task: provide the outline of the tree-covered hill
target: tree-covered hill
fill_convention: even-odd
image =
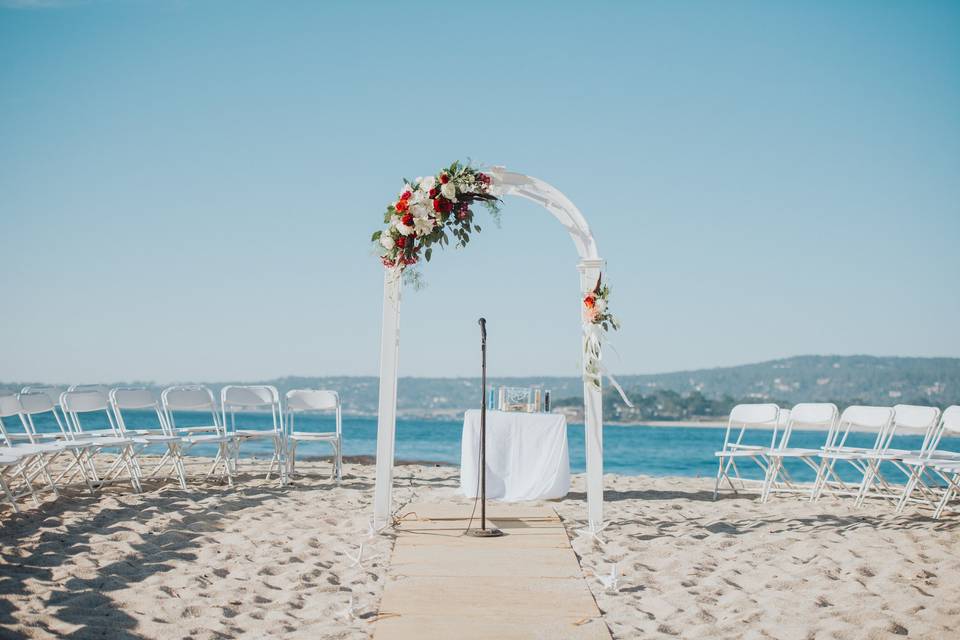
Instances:
[[[605,393],[605,411],[608,418],[635,419],[672,419],[724,414],[732,402],[770,400],[788,404],[804,401],[834,401],[841,405],[856,403],[884,404],[919,403],[941,406],[960,403],[960,358],[930,358],[851,356],[798,356],[774,361],[729,367],[646,375],[622,375],[617,377],[637,406],[637,411],[629,411],[615,394]],[[465,408],[479,405],[481,395],[479,378],[400,378],[398,393],[398,409],[402,414],[424,416],[456,416]],[[332,388],[340,391],[346,412],[373,415],[377,411],[378,378],[326,376],[322,377],[292,377],[263,381],[285,390],[293,388]],[[490,385],[528,386],[537,383],[550,390],[557,404],[578,405],[582,396],[582,383],[577,377],[539,377],[491,378]],[[0,389],[17,390],[26,382],[0,384]],[[234,381],[209,383],[216,388]]]

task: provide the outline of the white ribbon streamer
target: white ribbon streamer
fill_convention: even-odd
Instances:
[[[605,341],[605,336],[598,325],[590,323],[584,323],[585,343],[585,362],[583,380],[589,382],[600,388],[602,379],[605,376],[618,393],[628,407],[633,408],[634,406],[627,396],[619,383],[602,362],[602,346]]]

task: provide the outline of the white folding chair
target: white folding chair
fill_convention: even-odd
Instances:
[[[108,396],[99,389],[66,391],[61,395],[60,406],[74,434],[74,439],[91,444],[89,451],[90,457],[90,468],[95,482],[102,484],[118,480],[121,471],[125,470],[135,492],[141,492],[137,463],[135,459],[135,438],[120,432],[111,409]],[[104,474],[99,473],[95,465],[96,456],[105,451],[116,451],[116,456]],[[103,414],[109,427],[86,431],[81,416],[90,417]]]
[[[860,506],[874,488],[880,497],[895,500],[898,493],[902,495],[902,490],[898,491],[888,482],[881,472],[882,463],[887,462],[902,472],[909,478],[910,472],[902,463],[903,458],[923,456],[930,445],[935,439],[939,422],[940,410],[934,407],[899,404],[894,407],[894,416],[884,441],[879,449],[866,454],[867,467],[865,477],[857,498],[857,504]],[[893,437],[905,434],[923,434],[923,440],[920,450],[892,449]]]
[[[225,427],[221,422],[213,394],[209,388],[201,385],[167,387],[161,394],[161,402],[167,423],[172,433],[183,436],[181,451],[184,455],[194,447],[200,445],[217,445],[218,452],[206,476],[214,474],[221,465],[225,476],[230,487],[234,486],[234,475],[232,450],[234,445],[234,439],[226,433]],[[176,422],[176,415],[187,412],[199,412],[203,418],[200,425],[178,426]],[[206,416],[209,416],[209,423],[206,423]]]
[[[803,488],[791,478],[784,464],[785,459],[793,459],[801,461],[817,473],[819,466],[814,459],[821,453],[821,449],[814,449],[790,447],[789,442],[794,428],[824,429],[827,433],[826,444],[830,443],[833,429],[835,428],[838,415],[838,408],[833,403],[799,403],[787,412],[787,417],[778,446],[767,454],[770,460],[762,497],[762,502],[767,502],[772,493],[789,492],[809,492],[813,488]]]
[[[16,501],[20,497],[30,494],[36,505],[40,504],[35,492],[25,471],[26,461],[31,457],[22,452],[8,451],[4,448],[0,448],[0,489],[16,514],[20,511]],[[16,486],[12,484],[11,480],[19,480],[24,486],[23,492],[17,492]]]
[[[286,392],[286,436],[288,444],[289,475],[295,474],[296,447],[299,442],[322,442],[330,444],[333,449],[333,463],[330,478],[336,477],[338,483],[342,480],[342,429],[341,406],[339,395],[336,391],[324,390],[297,389]],[[330,432],[296,431],[295,415],[310,412],[328,412],[335,411],[335,430]]]
[[[764,485],[769,463],[768,453],[776,446],[776,440],[780,409],[776,404],[740,404],[731,409],[722,450],[715,452],[718,462],[718,467],[713,498],[717,497],[722,479],[726,480],[732,490],[737,494],[737,488],[733,479],[739,480],[741,488],[745,489],[747,482],[757,482]],[[763,480],[755,480],[742,477],[737,466],[737,459],[750,460],[757,464],[763,473]],[[766,430],[772,430],[772,438],[766,443]],[[736,432],[735,440],[730,438]]]
[[[87,439],[77,438],[58,409],[59,405],[53,401],[49,393],[39,390],[20,393],[17,397],[20,404],[20,417],[30,443],[34,445],[58,444],[74,458],[53,480],[54,486],[69,485],[78,477],[83,480],[90,492],[95,491],[90,479],[96,479],[96,471],[91,458],[96,445]],[[57,432],[39,432],[36,423],[37,418],[48,413],[57,427]]]
[[[240,447],[243,443],[259,440],[269,440],[273,445],[274,450],[266,476],[268,481],[274,468],[277,468],[280,486],[284,486],[287,481],[286,441],[284,432],[283,417],[277,388],[266,385],[227,385],[221,391],[221,407],[223,424],[228,427],[228,432],[236,439],[237,445],[234,450],[234,466],[238,465]],[[249,414],[241,414],[246,420],[246,428],[237,428],[237,411],[244,412],[269,409],[272,423],[268,428],[257,424]]]
[[[22,394],[0,398],[0,434],[9,454],[15,452],[24,456],[27,476],[31,483],[41,474],[54,494],[60,496],[57,486],[47,467],[61,455],[71,453],[78,462],[86,447],[83,444],[56,440],[41,442],[35,437],[25,416],[25,411],[20,399]]]
[[[918,456],[905,456],[900,460],[904,466],[901,470],[909,475],[897,506],[897,512],[901,513],[915,490],[919,487],[925,499],[937,510],[943,495],[937,496],[937,488],[934,483],[943,482],[946,486],[945,492],[952,492],[949,468],[960,463],[960,451],[940,448],[943,436],[960,436],[960,406],[954,405],[947,408],[942,414],[938,425],[929,441],[925,439],[923,449]],[[945,471],[946,475],[940,472]]]
[[[32,482],[38,474],[43,473],[53,492],[57,492],[52,480],[47,473],[43,453],[31,444],[14,446],[4,419],[17,418],[19,421],[20,411],[19,402],[14,395],[0,396],[0,488],[15,512],[20,512],[15,500],[28,494],[39,507],[40,503]]]
[[[111,390],[109,396],[116,421],[121,433],[134,433],[128,427],[122,411],[151,411],[158,424],[156,428],[140,428],[135,431],[136,435],[135,441],[138,445],[136,452],[136,458],[149,447],[163,445],[166,450],[161,459],[146,477],[153,477],[164,468],[168,463],[172,465],[172,474],[177,476],[181,488],[187,488],[181,448],[183,438],[173,432],[168,425],[160,402],[149,389],[141,387],[119,387]]]
[[[826,490],[836,495],[845,495],[858,496],[866,478],[870,455],[881,450],[886,446],[888,433],[892,424],[894,412],[891,407],[861,406],[852,406],[846,408],[841,415],[837,426],[830,435],[829,440],[820,454],[821,461],[811,495],[811,501],[818,500]],[[854,447],[847,444],[850,433],[860,431],[876,433],[873,445],[869,447]],[[853,486],[842,479],[837,469],[839,461],[854,468],[861,481]]]

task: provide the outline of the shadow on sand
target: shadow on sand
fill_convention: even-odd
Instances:
[[[108,595],[135,585],[158,573],[169,571],[173,560],[196,560],[195,549],[203,543],[199,538],[220,528],[224,519],[255,507],[284,493],[307,489],[294,483],[285,488],[243,485],[245,481],[258,477],[240,473],[235,490],[210,482],[184,491],[169,483],[161,487],[145,483],[144,494],[124,505],[103,505],[100,501],[126,493],[123,487],[109,488],[95,495],[67,490],[58,499],[48,495],[40,508],[31,506],[16,515],[7,508],[0,518],[0,638],[27,637],[17,630],[23,628],[11,596],[24,593],[38,582],[49,587],[44,606],[57,625],[39,624],[39,628],[52,636],[78,639],[95,638],[118,640],[139,639],[143,637],[135,632],[136,621]],[[94,578],[66,577],[56,570],[70,557],[89,552],[95,536],[129,536],[131,551],[120,560],[97,568]],[[230,498],[215,509],[198,509],[196,501],[219,493]],[[173,512],[183,513],[182,518],[163,527],[149,525],[156,516]],[[347,477],[341,486],[366,490],[370,485],[366,483],[350,483]],[[40,528],[47,530],[37,538],[36,531]],[[63,629],[76,628],[67,634]]]

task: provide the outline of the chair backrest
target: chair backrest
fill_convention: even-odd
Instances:
[[[221,393],[221,401],[222,419],[224,426],[229,425],[230,431],[236,431],[236,411],[240,410],[269,408],[272,416],[272,430],[276,432],[283,430],[282,412],[278,392],[275,387],[267,385],[229,385],[222,388]],[[246,425],[248,430],[261,430],[255,423]]]
[[[827,431],[827,443],[831,439],[833,431],[836,425],[839,412],[837,406],[831,403],[799,403],[791,408],[788,412],[788,419],[780,443],[780,448],[786,448],[795,427],[815,429],[822,429]]]
[[[108,394],[99,389],[83,388],[84,389],[69,390],[60,395],[60,405],[74,432],[81,435],[84,431],[80,418],[80,414],[89,414],[103,412],[106,416],[110,429],[117,435],[121,435],[116,423],[111,409]]]
[[[287,410],[293,412],[318,411],[326,411],[335,410],[340,407],[340,400],[339,395],[336,391],[328,390],[295,389],[287,392],[286,397],[286,402]]]
[[[889,447],[894,435],[912,434],[917,435],[923,434],[924,438],[921,451],[926,451],[928,447],[936,438],[936,431],[939,425],[940,410],[936,407],[898,404],[894,408],[894,418],[886,439],[885,446]]]
[[[940,443],[943,436],[960,436],[960,405],[952,405],[943,411],[940,417],[939,424],[931,441],[926,448],[927,455],[933,455]]]
[[[109,396],[112,404],[116,407],[122,409],[141,409],[156,408],[160,406],[159,402],[153,392],[146,388],[140,387],[135,388],[131,387],[119,387],[111,390]]]
[[[67,391],[75,392],[76,391],[94,391],[101,392],[104,396],[108,396],[111,389],[109,386],[101,384],[72,384],[67,389]]]
[[[949,432],[953,435],[960,435],[960,405],[953,405],[944,410],[942,415],[943,431]]]
[[[764,404],[740,404],[733,407],[730,414],[724,440],[724,450],[742,445],[757,445],[757,442],[747,442],[744,438],[749,430],[762,430],[771,429],[773,433],[769,446],[774,447],[776,443],[777,432],[780,409],[776,404],[766,403]],[[731,440],[731,435],[737,430],[736,440]]]
[[[320,411],[335,411],[335,427],[337,435],[341,434],[342,429],[341,420],[341,407],[339,394],[334,390],[295,389],[287,392],[285,397],[286,403],[287,429],[292,432],[294,428],[294,416],[298,413]]]
[[[37,394],[46,395],[50,400],[53,406],[55,407],[59,406],[59,400],[61,395],[66,389],[59,387],[43,385],[24,386],[19,393],[32,395]]]
[[[179,411],[192,411],[210,413],[212,423],[208,426],[214,426],[219,434],[223,430],[213,393],[208,387],[201,385],[179,385],[166,388],[161,394],[161,402],[169,429],[176,429],[175,413]]]
[[[890,407],[852,405],[843,410],[837,426],[831,434],[826,447],[832,449],[844,447],[849,433],[858,431],[873,432],[877,434],[873,446],[873,450],[881,450],[884,446],[888,431],[893,422],[894,410]]]
[[[70,425],[65,420],[61,418],[61,414],[58,410],[59,396],[54,400],[49,394],[50,392],[41,388],[36,391],[22,391],[18,396],[23,417],[30,433],[34,436],[38,433],[34,417],[49,413],[53,418],[61,434],[68,438],[72,435]]]
[[[4,419],[8,420],[14,417],[22,422],[22,412],[19,401],[15,395],[4,395],[0,397],[0,439],[4,445],[11,446],[13,443],[8,432],[8,426]]]
[[[204,386],[173,386],[165,389],[161,395],[162,405],[168,410],[198,411],[205,410],[216,410],[216,403],[211,390]]]
[[[222,388],[221,393],[221,406],[238,409],[262,408],[277,404],[279,400],[279,396],[275,387],[264,385],[229,385]]]
[[[170,433],[160,401],[152,391],[144,387],[118,387],[110,391],[109,398],[119,427],[122,432],[128,431],[128,427],[123,415],[123,410],[153,410],[160,429],[165,435]]]
[[[18,397],[19,402],[22,411],[26,414],[39,414],[53,411],[58,406],[59,398],[54,402],[45,392],[21,392]]]
[[[67,391],[62,394],[60,400],[60,405],[67,413],[85,413],[99,411],[106,411],[109,407],[109,398],[101,390],[81,390]]]
[[[19,400],[16,395],[10,394],[0,396],[0,418],[16,416],[20,415],[22,411]]]

